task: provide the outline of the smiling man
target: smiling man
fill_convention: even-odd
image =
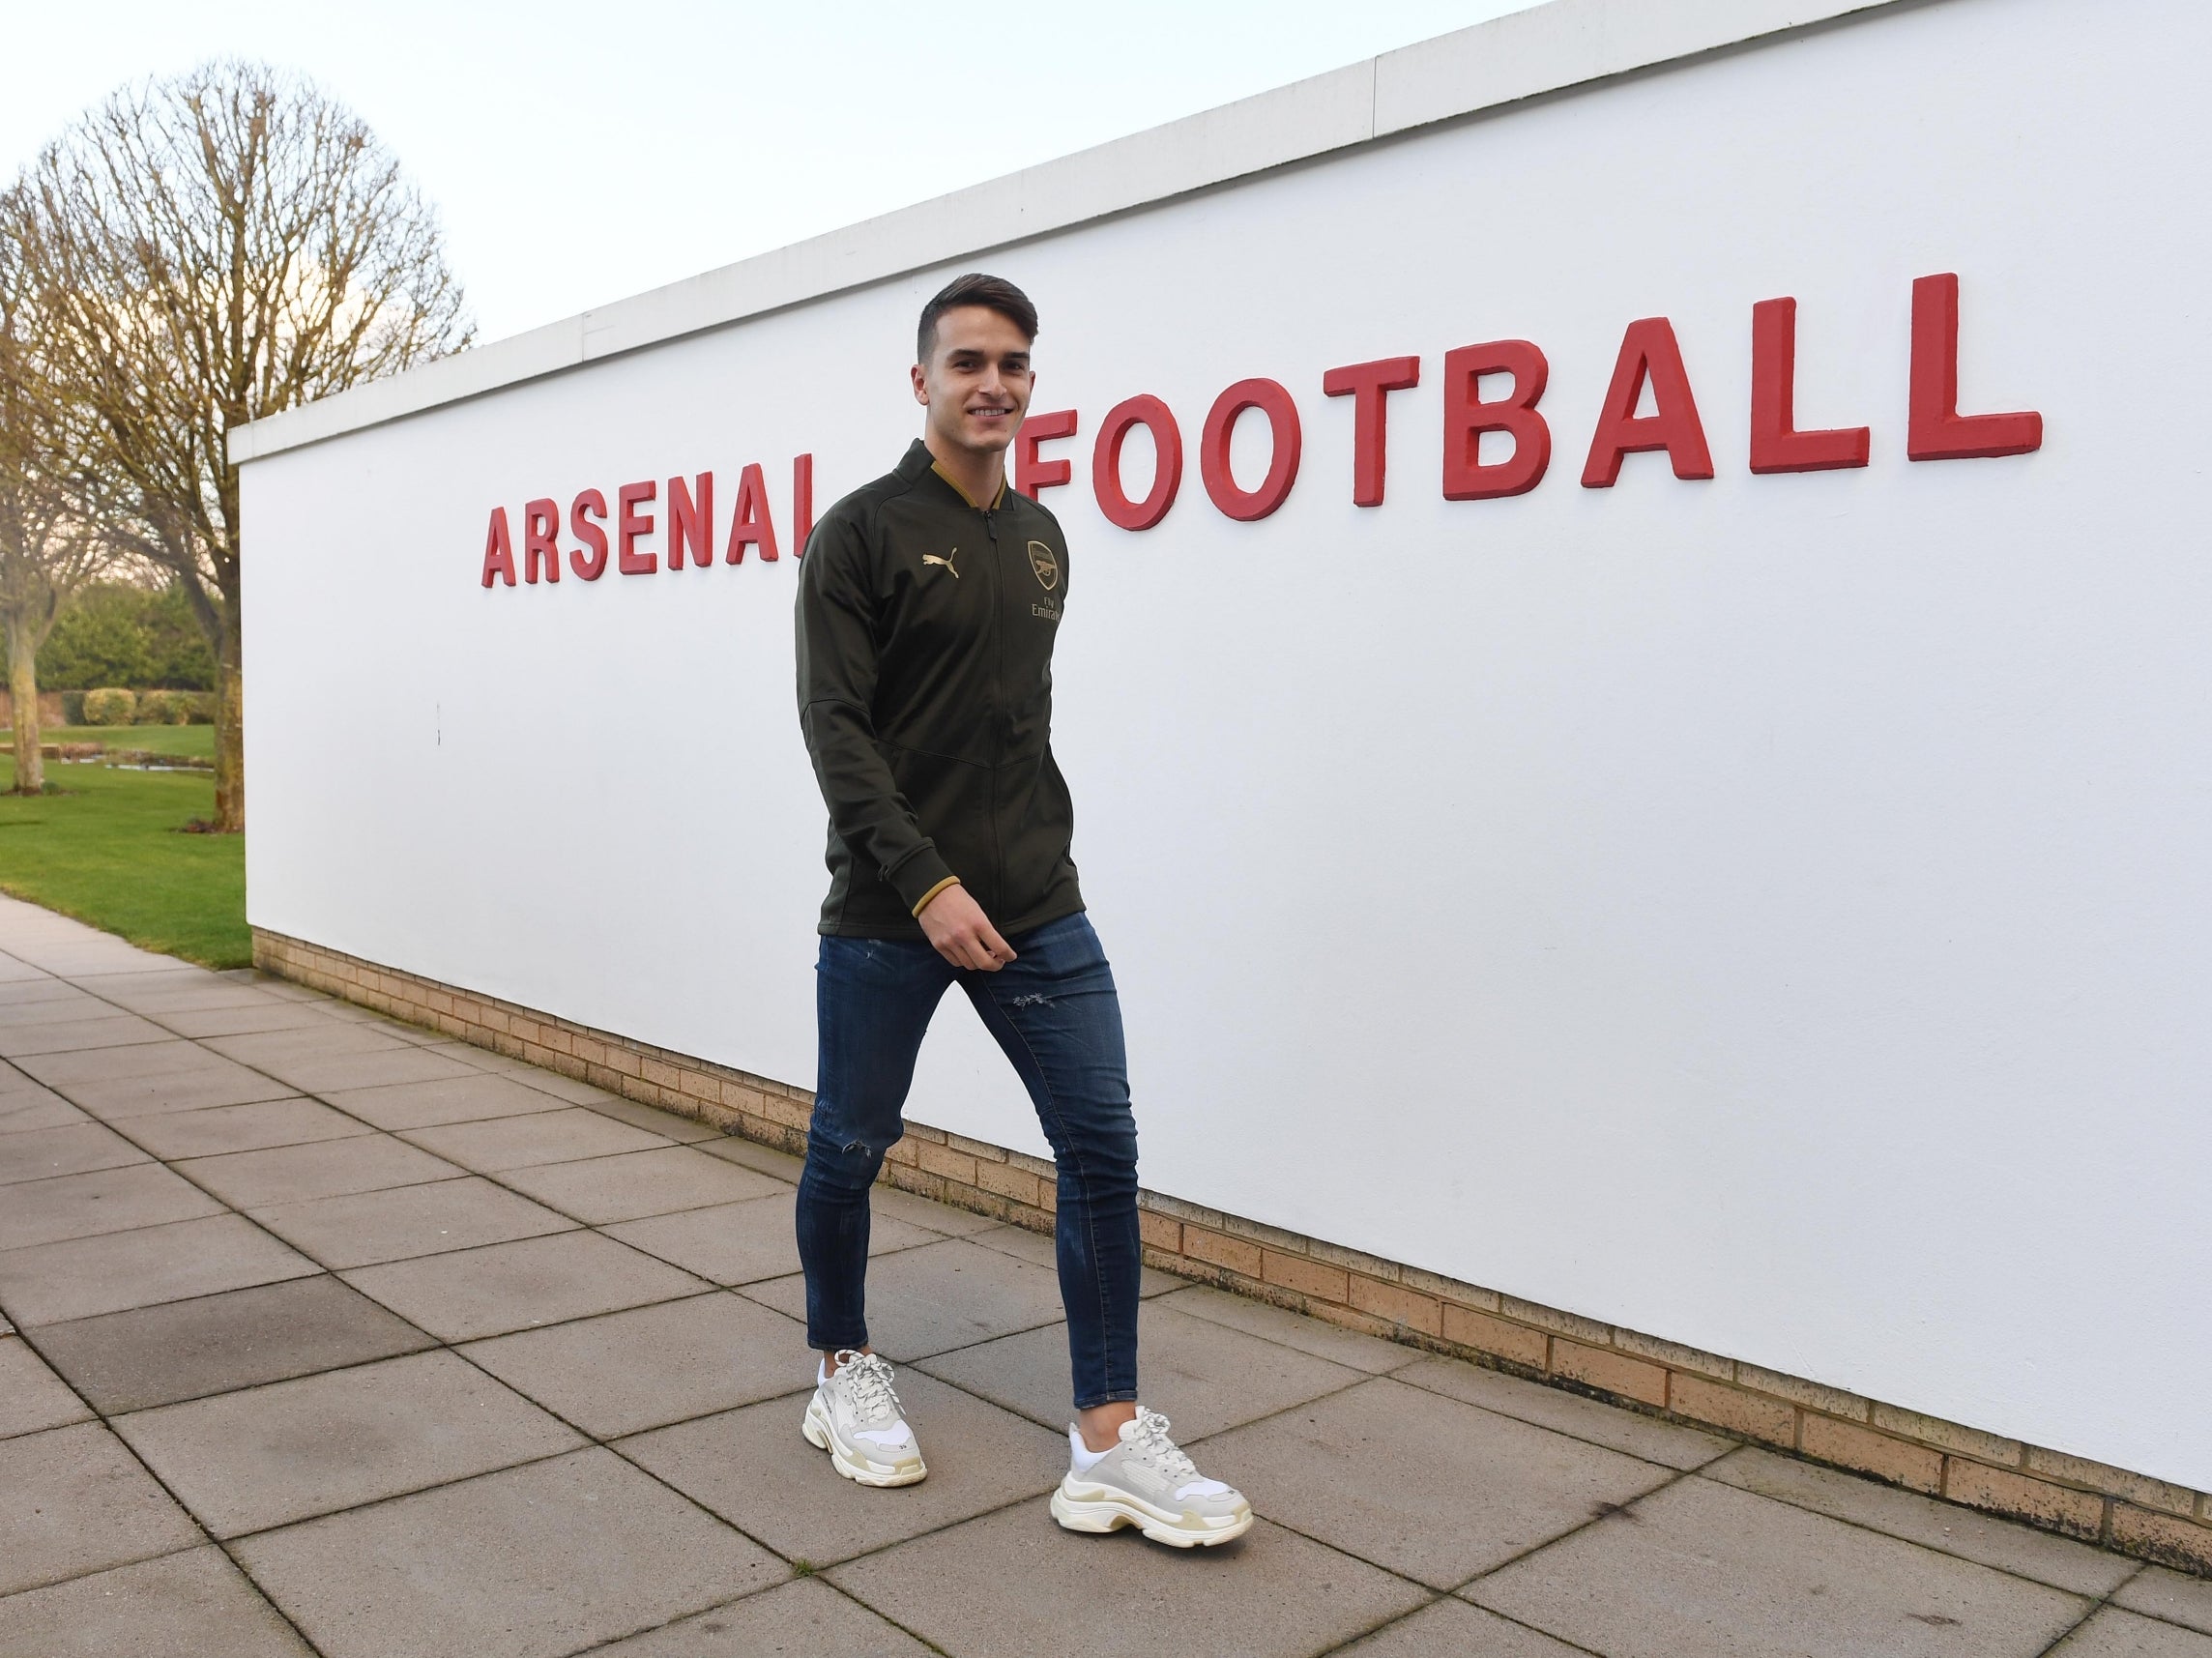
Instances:
[[[1033,395],[1036,310],[1011,282],[977,273],[956,278],[922,309],[911,382],[925,428],[893,471],[837,503],[806,543],[797,608],[798,689],[802,730],[830,813],[830,893],[819,925],[817,1091],[796,1212],[811,1345],[821,1355],[802,1431],[844,1476],[872,1487],[913,1484],[927,1473],[920,1446],[896,1395],[890,1366],[870,1349],[863,1309],[873,1179],[904,1127],[901,1113],[924,1032],[946,989],[957,983],[1021,1077],[1057,1157],[1057,1268],[1066,1314],[1076,1420],[1069,1425],[1070,1468],[1050,1504],[1062,1527],[1095,1533],[1136,1524],[1150,1538],[1183,1547],[1222,1543],[1249,1529],[1252,1510],[1236,1490],[1203,1476],[1170,1438],[1166,1418],[1136,1404],[1139,1279],[1136,1145],[1116,984],[1077,887],[1070,796],[1050,752],[1051,655],[1069,583],[1066,542],[1053,514],[1006,486],[1004,458]]]

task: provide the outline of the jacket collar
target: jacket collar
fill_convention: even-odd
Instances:
[[[984,509],[975,502],[939,467],[923,440],[916,439],[895,470],[897,475],[912,482],[926,477],[962,505],[972,509]],[[1008,493],[1008,485],[1003,477],[999,492],[989,508],[994,510],[1004,507]]]

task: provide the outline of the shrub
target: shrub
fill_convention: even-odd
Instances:
[[[211,725],[216,722],[217,699],[213,692],[196,692],[189,695],[187,723],[194,725]]]
[[[85,692],[78,690],[67,690],[60,693],[63,715],[62,724],[70,726],[79,726],[84,724],[84,704]]]
[[[138,698],[128,689],[110,687],[89,690],[83,694],[83,722],[90,726],[122,726],[131,722]]]
[[[167,689],[155,689],[142,692],[138,696],[132,723],[140,725],[183,725],[189,723],[190,711],[196,699],[192,692]]]

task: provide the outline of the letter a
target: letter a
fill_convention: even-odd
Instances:
[[[500,506],[491,510],[481,576],[482,586],[488,589],[493,585],[495,574],[510,587],[516,586],[516,572],[509,520],[505,508]]]
[[[1665,316],[1632,321],[1626,331],[1582,479],[1585,488],[1612,487],[1616,481],[1625,453],[1666,450],[1677,479],[1709,480],[1715,473],[1673,326]],[[1652,390],[1655,413],[1641,419],[1634,414],[1646,381]]]
[[[763,468],[757,463],[743,466],[724,561],[733,564],[742,562],[746,543],[757,544],[762,562],[777,561],[779,554],[770,508]]]

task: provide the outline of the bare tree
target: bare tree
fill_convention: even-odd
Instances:
[[[15,238],[0,233],[0,627],[5,629],[14,732],[15,793],[40,795],[44,789],[36,660],[61,610],[110,561],[110,550],[90,523],[84,477],[65,410],[56,399],[41,353],[42,331]],[[12,195],[0,199],[0,227],[15,219],[20,203]]]
[[[89,419],[95,473],[117,483],[121,509],[108,527],[131,549],[167,569],[187,593],[218,661],[216,828],[245,828],[239,480],[226,448],[231,431],[247,422],[464,347],[472,337],[459,286],[447,266],[436,216],[362,122],[308,82],[253,63],[224,62],[117,92],[46,149],[29,171],[17,236],[48,321],[58,392]]]

